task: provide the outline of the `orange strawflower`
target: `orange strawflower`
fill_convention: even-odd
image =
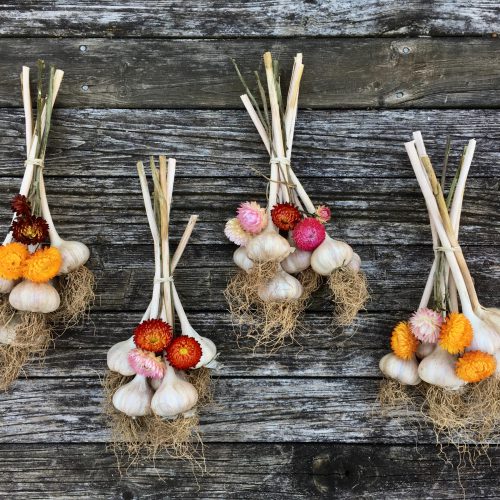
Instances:
[[[137,347],[143,350],[154,352],[161,352],[167,347],[172,340],[173,336],[173,331],[172,326],[160,319],[151,319],[141,322],[134,330],[134,341]]]
[[[473,338],[473,329],[471,324],[464,314],[455,312],[451,312],[447,317],[442,325],[439,340],[440,346],[451,354],[457,354],[464,351],[470,344]]]
[[[21,278],[23,273],[23,264],[30,254],[26,246],[18,242],[14,242],[0,247],[0,277],[7,280],[15,280]]]
[[[182,335],[174,339],[170,345],[168,346],[166,356],[168,361],[175,369],[182,370],[193,368],[197,365],[201,358],[202,354],[202,348],[198,341],[191,337]]]
[[[459,378],[467,382],[478,382],[491,376],[496,371],[496,360],[493,355],[479,351],[473,351],[465,353],[456,363],[456,373]]]
[[[62,258],[58,249],[54,247],[48,247],[46,248],[39,249],[35,252],[26,260],[23,271],[23,277],[31,281],[38,283],[43,283],[48,281],[56,276],[62,264]]]
[[[391,339],[391,348],[396,356],[404,360],[410,360],[416,351],[418,346],[418,341],[411,331],[410,326],[408,322],[401,322],[396,325],[392,332]]]

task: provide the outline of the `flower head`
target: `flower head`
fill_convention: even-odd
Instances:
[[[164,376],[166,368],[164,363],[161,358],[156,356],[153,352],[146,351],[139,349],[132,349],[128,354],[128,361],[132,369],[139,375],[156,379],[160,379]]]
[[[278,229],[286,231],[293,230],[297,223],[302,219],[302,215],[296,206],[290,203],[281,203],[274,206],[271,211],[271,216],[274,223]]]
[[[11,227],[14,239],[19,242],[27,245],[41,243],[47,239],[49,227],[44,218],[40,217],[33,217],[29,215],[17,218],[12,224]]]
[[[428,308],[420,308],[411,316],[410,321],[411,330],[415,337],[422,342],[431,343],[436,343],[438,339],[443,321],[441,314]]]
[[[237,218],[244,231],[253,234],[259,234],[267,225],[267,215],[265,209],[255,202],[243,202],[237,210]]]
[[[391,348],[396,356],[404,360],[410,360],[416,351],[418,346],[418,342],[414,335],[413,335],[408,322],[401,322],[396,325],[392,332],[391,339]]]
[[[478,382],[491,376],[496,371],[496,360],[493,355],[479,351],[471,351],[466,353],[456,361],[456,373],[459,378],[467,382]]]
[[[452,354],[457,354],[465,350],[465,348],[469,346],[473,338],[473,329],[471,323],[464,314],[460,313],[452,312],[446,318],[441,328],[441,332],[439,338],[439,343],[442,348]]]
[[[202,348],[198,341],[191,337],[182,335],[174,339],[167,349],[166,357],[170,364],[176,369],[183,370],[192,368],[196,366],[200,360],[202,355]]]
[[[173,336],[172,326],[160,319],[151,319],[141,322],[134,330],[134,341],[137,347],[144,350],[154,352],[159,352],[164,350],[172,340]]]
[[[318,247],[324,240],[326,236],[326,232],[324,226],[314,217],[309,217],[300,221],[294,228],[292,235],[297,248],[306,251],[312,251]]]
[[[30,256],[29,252],[26,246],[20,243],[14,242],[0,247],[0,277],[9,280],[15,280],[21,278],[23,273],[23,268],[25,260]]]
[[[232,219],[228,220],[225,226],[224,232],[226,236],[229,240],[237,245],[241,246],[245,246],[251,241],[252,235],[244,230],[241,225],[237,217]]]
[[[28,257],[24,263],[23,272],[23,277],[31,281],[38,283],[43,283],[48,281],[57,275],[62,264],[62,258],[58,249],[54,247],[48,247],[39,249]]]
[[[330,208],[325,205],[321,205],[317,207],[316,206],[316,211],[315,213],[317,218],[320,222],[324,224],[328,222],[331,218],[331,212]]]
[[[31,207],[29,202],[26,196],[18,194],[11,200],[11,208],[14,213],[19,216],[31,216]]]

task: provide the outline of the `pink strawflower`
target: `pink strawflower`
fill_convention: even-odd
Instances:
[[[162,379],[165,373],[166,368],[164,363],[161,358],[156,356],[153,352],[151,352],[136,348],[131,350],[128,354],[128,361],[133,370],[138,374],[147,377],[157,379]]]
[[[242,228],[246,231],[252,234],[258,234],[267,226],[267,215],[265,209],[260,207],[259,203],[253,202],[243,202],[237,210],[237,218]]]
[[[428,308],[420,308],[410,317],[410,324],[411,330],[415,337],[422,342],[429,343],[436,343],[438,339],[443,321],[442,315],[435,311]]]
[[[326,232],[324,227],[319,220],[314,217],[310,217],[302,220],[296,225],[293,231],[292,236],[296,246],[298,249],[306,251],[312,251],[318,247],[324,240],[326,236]]]
[[[321,206],[316,207],[316,215],[319,221],[324,224],[328,222],[331,218],[331,212],[330,208],[324,205],[319,205]]]
[[[240,222],[237,218],[233,218],[228,220],[225,226],[224,232],[226,236],[229,240],[237,245],[241,246],[245,246],[249,243],[252,238],[252,235],[244,230],[241,226]]]

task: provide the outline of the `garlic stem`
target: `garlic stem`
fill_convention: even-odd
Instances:
[[[191,215],[187,225],[182,236],[177,248],[172,258],[171,265],[172,275],[178,263],[181,258],[189,240],[195,225],[198,219],[198,215]]]
[[[32,109],[30,87],[30,80],[29,76],[30,72],[30,68],[26,66],[22,67],[21,81],[23,104],[25,119],[26,150],[27,157],[29,155],[33,136]]]
[[[42,215],[48,224],[49,228],[49,234],[51,245],[56,247],[60,246],[63,241],[59,235],[55,227],[51,214],[46,194],[46,190],[44,180],[43,171],[40,174],[40,180],[39,187],[41,202],[41,207]]]
[[[174,283],[172,283],[172,292],[175,309],[179,318],[181,325],[181,331],[188,331],[191,327],[191,326],[186,314],[179,297]]]
[[[140,181],[141,189],[148,221],[153,239],[154,245],[155,268],[153,294],[151,305],[151,312],[150,317],[157,318],[160,310],[161,289],[161,285],[160,281],[161,277],[161,257],[159,233],[151,201],[151,196],[149,190],[143,163],[140,160],[137,164],[137,169]]]
[[[302,63],[302,53],[298,53],[295,58],[290,83],[284,120],[285,122],[286,144],[286,156],[290,161],[291,155],[295,126],[296,116],[297,118],[299,89],[304,67]]]

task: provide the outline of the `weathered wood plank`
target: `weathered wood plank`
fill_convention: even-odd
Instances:
[[[495,38],[384,39],[380,38],[341,39],[259,40],[138,40],[13,38],[1,40],[2,58],[0,62],[0,106],[19,106],[18,88],[20,67],[24,63],[34,64],[37,56],[64,68],[66,75],[59,102],[59,107],[178,108],[223,108],[240,107],[241,85],[230,62],[230,56],[245,64],[248,76],[258,66],[263,52],[269,48],[290,69],[292,56],[299,51],[303,52],[306,68],[301,93],[301,105],[305,107],[326,108],[404,107],[498,107],[500,103],[500,41]]]
[[[375,446],[344,444],[225,444],[211,443],[205,450],[208,474],[193,479],[191,466],[183,461],[159,458],[154,464],[142,464],[138,467],[129,469],[122,478],[118,473],[114,456],[101,444],[55,444],[49,446],[40,444],[0,445],[0,460],[2,464],[0,490],[9,492],[9,498],[20,499],[48,498],[65,500],[86,498],[99,499],[116,499],[161,498],[194,500],[199,498],[256,500],[264,497],[276,500],[323,498],[349,499],[356,498],[383,498],[389,500],[409,498],[457,499],[462,497],[463,491],[457,478],[457,471],[438,457],[435,446]],[[477,468],[467,467],[460,470],[461,483],[468,498],[498,499],[497,471],[500,466],[500,450],[492,447],[489,451],[490,463],[483,457]],[[451,459],[456,462],[457,457],[453,450],[446,450]]]
[[[479,35],[500,31],[498,3],[493,0],[472,3],[465,1],[440,0],[427,5],[417,0],[410,0],[403,3],[392,0],[381,3],[375,0],[363,2],[351,2],[347,0],[332,2],[325,0],[314,1],[302,0],[291,2],[284,0],[232,0],[221,3],[213,0],[194,1],[172,0],[162,0],[154,2],[140,2],[136,0],[108,1],[83,0],[76,4],[66,0],[55,2],[47,0],[39,1],[34,5],[30,0],[25,0],[2,6],[0,13],[0,36],[46,36],[169,37],[318,36],[385,36],[405,34],[420,35]]]
[[[246,112],[242,110],[130,110],[110,109],[68,110],[55,108],[50,136],[46,172],[48,176],[115,177],[135,176],[135,165],[138,160],[144,161],[151,154],[168,153],[178,159],[177,177],[256,177],[252,167],[266,172],[269,158]],[[500,160],[500,123],[495,110],[410,110],[375,111],[300,110],[294,140],[293,160],[300,177],[357,178],[414,178],[413,173],[403,146],[414,130],[422,130],[428,150],[437,168],[441,167],[447,135],[453,140],[450,166],[457,164],[459,154],[470,137],[478,141],[470,177],[497,177]],[[22,109],[0,108],[0,175],[21,175],[25,145],[24,118]],[[237,187],[243,190],[246,181],[240,181]]]
[[[408,444],[418,442],[425,444],[433,444],[435,437],[432,429],[408,421],[406,414],[393,419],[382,413],[376,403],[380,379],[332,378],[235,378],[219,378],[216,382],[213,407],[204,410],[201,416],[201,431],[206,442],[319,442]],[[3,416],[0,431],[0,443],[65,443],[106,442],[111,436],[102,412],[102,391],[99,379],[83,377],[59,379],[19,379],[0,399],[0,412]]]

